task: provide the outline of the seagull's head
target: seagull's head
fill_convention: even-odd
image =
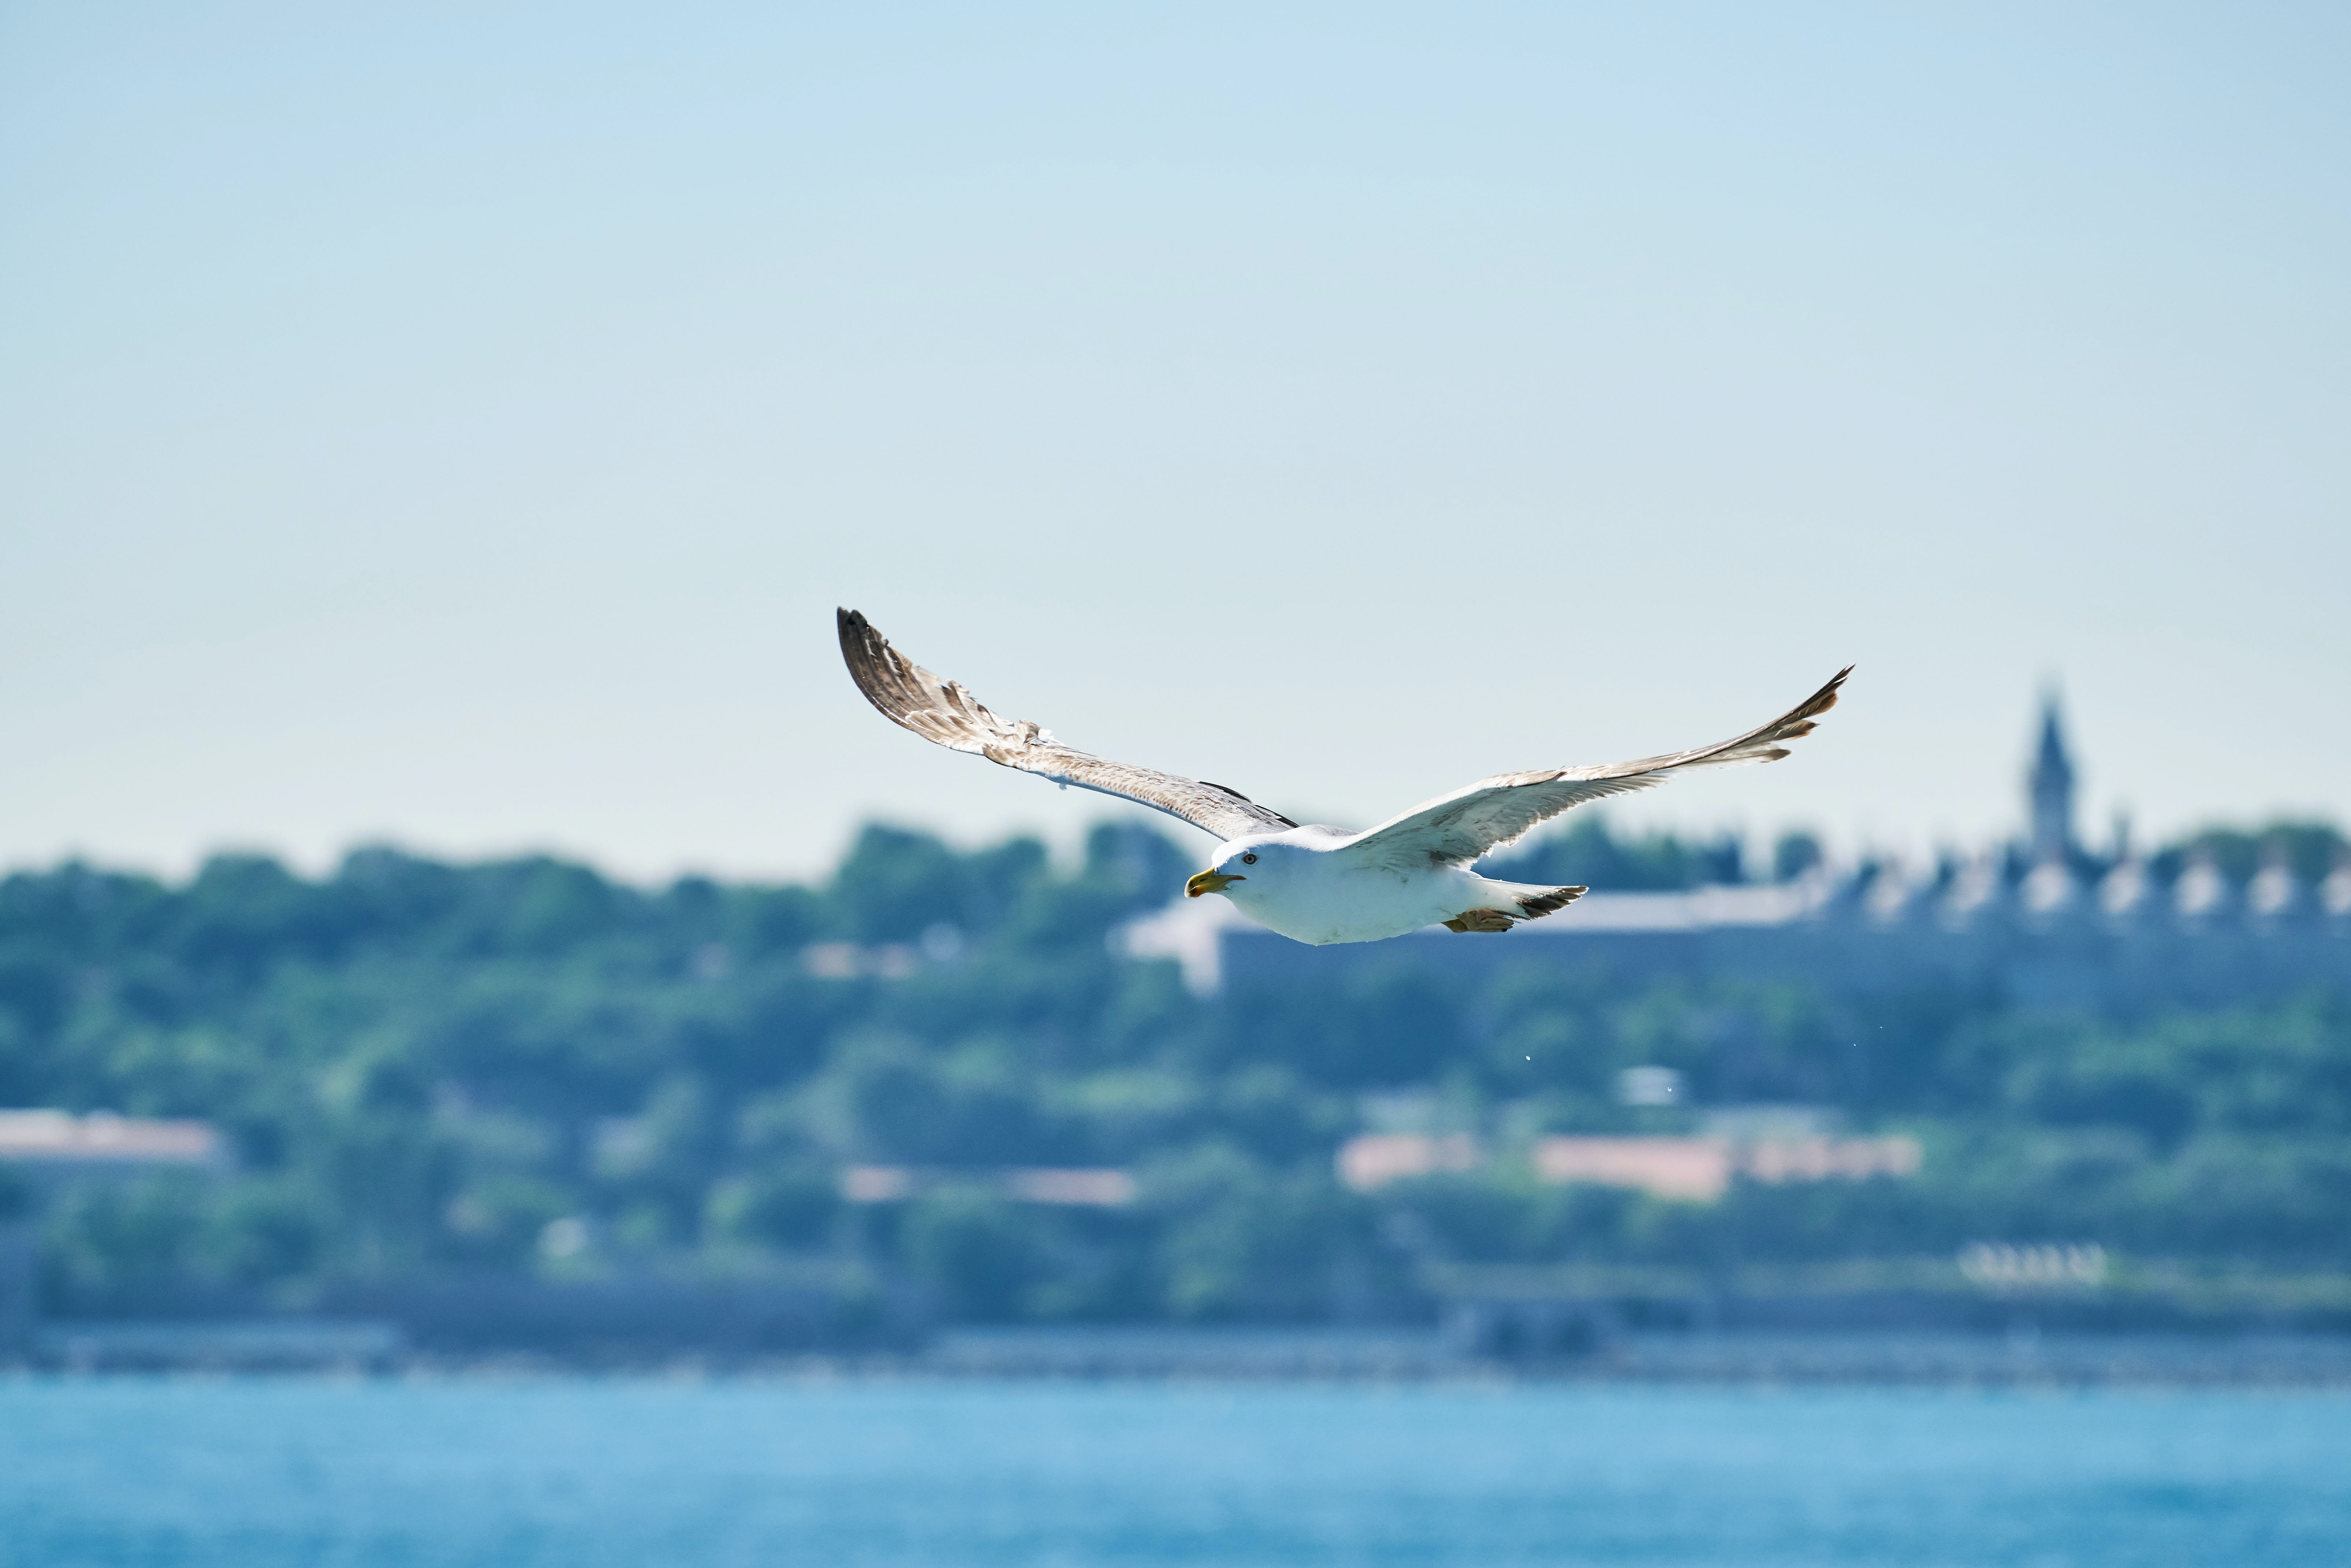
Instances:
[[[1239,843],[1228,845],[1210,868],[1190,877],[1186,885],[1186,896],[1196,898],[1207,894],[1226,892],[1232,884],[1249,880],[1245,868],[1257,866],[1260,861],[1260,850],[1271,847]]]

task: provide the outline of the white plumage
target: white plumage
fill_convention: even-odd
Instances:
[[[1298,823],[1222,786],[1103,759],[1066,747],[1033,722],[1000,720],[956,683],[941,679],[900,655],[860,613],[842,609],[836,619],[844,658],[860,689],[882,714],[928,739],[1063,783],[1129,799],[1175,815],[1226,841],[1209,867],[1186,883],[1192,896],[1220,893],[1257,922],[1297,940],[1316,945],[1380,940],[1438,923],[1464,932],[1498,932],[1561,909],[1587,889],[1507,883],[1479,876],[1468,868],[1479,857],[1519,839],[1541,822],[1587,801],[1651,787],[1687,768],[1776,760],[1836,702],[1849,665],[1798,706],[1764,726],[1709,747],[1614,765],[1536,770],[1492,777],[1420,805],[1363,832]]]

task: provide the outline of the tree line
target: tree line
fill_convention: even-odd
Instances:
[[[2351,1270],[2351,984],[2231,1010],[2110,1018],[2020,1011],[1997,994],[1919,991],[1855,1000],[1794,974],[1770,981],[1627,980],[1601,969],[1507,964],[1477,979],[1377,964],[1342,979],[1193,996],[1172,964],[1122,956],[1108,934],[1177,891],[1196,858],[1146,828],[1099,826],[1068,865],[1028,838],[963,851],[920,831],[873,825],[820,883],[759,884],[689,877],[645,889],[552,856],[456,864],[375,846],[312,878],[261,855],[218,856],[179,883],[74,862],[0,879],[0,1103],[211,1119],[235,1148],[234,1171],[71,1185],[44,1203],[42,1286],[52,1311],[147,1312],[196,1301],[298,1306],[342,1282],[485,1273],[549,1279],[758,1269],[830,1258],[922,1284],[954,1314],[977,1319],[1290,1318],[1414,1311],[1424,1262],[1719,1262],[1943,1254],[1977,1239],[2081,1240],[2145,1255]],[[1796,1102],[1838,1107],[1856,1132],[1907,1132],[1928,1150],[1917,1178],[1740,1186],[1712,1206],[1539,1182],[1509,1152],[1543,1133],[1678,1130],[1687,1112],[1617,1103],[1616,1073],[1636,1064],[1678,1069],[1700,1103]],[[1136,1201],[1103,1210],[1025,1205],[975,1180],[882,1206],[845,1203],[840,1172],[860,1163],[965,1172],[1006,1166],[1112,1166],[1135,1173]],[[1551,880],[1676,887],[1741,873],[1733,844],[1614,834],[1596,814],[1531,849]],[[1339,1142],[1394,1117],[1479,1134],[1498,1155],[1486,1167],[1353,1193],[1332,1175]],[[0,1207],[35,1202],[27,1182],[0,1170]],[[1804,870],[1805,846],[1787,840],[1771,873]],[[2254,860],[2252,833],[2213,839]]]

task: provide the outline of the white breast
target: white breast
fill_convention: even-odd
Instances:
[[[1292,939],[1316,945],[1374,941],[1402,935],[1453,916],[1464,906],[1465,885],[1476,880],[1450,868],[1407,872],[1367,868],[1345,856],[1320,852],[1284,854],[1277,874],[1254,875],[1228,888],[1225,895],[1251,918]]]

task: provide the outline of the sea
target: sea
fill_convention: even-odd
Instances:
[[[12,1568],[945,1568],[1338,1565],[1643,1564],[1645,1568],[2053,1567],[2351,1565],[2351,1396],[2340,1392],[1729,1388],[1611,1385],[1191,1383],[540,1376],[231,1378],[17,1375],[0,1380],[0,1563]]]

